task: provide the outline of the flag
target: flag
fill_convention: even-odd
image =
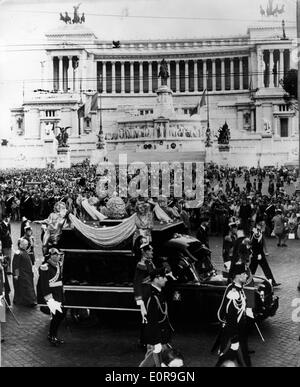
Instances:
[[[204,90],[203,94],[200,101],[198,103],[195,108],[191,109],[190,113],[190,117],[191,116],[198,114],[199,114],[199,108],[200,108],[207,105],[206,100],[206,95],[205,97],[206,90]]]
[[[94,95],[90,96],[87,97],[84,110],[84,116],[87,117],[91,111],[97,111],[98,107],[98,93],[97,91]]]
[[[85,116],[85,104],[84,104],[80,106],[77,111],[78,117],[79,120]]]
[[[200,103],[200,108],[207,105],[206,98],[206,90],[204,90]]]

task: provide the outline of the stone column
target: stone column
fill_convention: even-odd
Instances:
[[[116,92],[116,71],[115,62],[111,62],[112,66],[112,94],[115,94]]]
[[[273,72],[274,66],[274,50],[268,50],[270,51],[269,68],[269,86],[270,88],[274,88],[274,76]]]
[[[189,70],[188,61],[185,61],[185,92],[189,92]]]
[[[121,62],[121,81],[120,79],[121,87],[121,94],[125,92],[125,63],[123,62]]]
[[[255,111],[253,108],[251,111],[251,132],[254,132],[255,128]]]
[[[263,52],[262,50],[258,50],[257,54],[257,58],[258,74],[258,88],[263,88],[264,86],[264,67],[266,66],[263,66],[264,59],[263,56]]]
[[[152,63],[150,60],[148,63],[148,72],[149,76],[148,74],[149,80],[149,93],[152,93],[153,91],[152,73]]]
[[[243,90],[243,58],[239,58],[239,86],[240,90]]]
[[[216,89],[216,59],[213,58],[212,61],[212,91],[215,91]]]
[[[134,62],[130,62],[130,93],[134,94]]]
[[[59,88],[58,86],[59,91],[63,91],[63,57],[61,56],[58,57],[59,63],[59,72],[58,76],[59,84]]]
[[[67,86],[68,92],[71,92],[73,87],[73,75],[72,60],[72,56],[68,56],[68,73],[67,71],[68,76],[67,77],[68,81]]]
[[[107,78],[106,63],[104,60],[102,63],[102,74],[103,72],[102,81],[102,92],[104,95],[107,91]]]
[[[167,66],[169,75],[169,78],[167,80],[167,85],[169,89],[171,86],[171,75],[170,62],[167,62]]]
[[[198,62],[196,59],[194,62],[194,92],[198,93]]]
[[[284,50],[282,49],[280,49],[280,53],[279,66],[279,82],[282,78],[283,80],[284,74]]]
[[[230,89],[233,90],[234,90],[234,58],[230,58]]]
[[[179,93],[180,91],[180,62],[178,59],[176,62],[176,92]]]
[[[139,93],[143,93],[143,62],[139,62]]]
[[[203,90],[205,91],[207,88],[207,61],[205,60],[203,60]]]
[[[226,78],[225,69],[225,58],[222,58],[221,61],[221,90],[224,91],[225,89],[225,82]]]

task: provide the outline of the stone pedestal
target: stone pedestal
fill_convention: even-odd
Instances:
[[[105,149],[97,149],[93,151],[91,155],[90,162],[93,165],[97,165],[104,162],[106,157],[107,157],[107,150]]]
[[[57,157],[55,163],[55,169],[64,168],[69,168],[71,167],[70,150],[68,147],[58,147],[57,152]]]
[[[157,97],[157,102],[154,108],[154,114],[157,118],[162,117],[169,118],[169,117],[174,115],[175,113],[173,102],[173,98],[171,89],[167,86],[166,85],[162,85],[157,91],[158,99]]]

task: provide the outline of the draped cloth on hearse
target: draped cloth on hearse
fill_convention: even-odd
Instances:
[[[117,246],[124,242],[133,235],[136,229],[136,214],[132,215],[130,218],[123,220],[123,222],[116,226],[102,228],[98,228],[90,226],[84,223],[72,214],[70,214],[69,218],[76,231],[80,233],[84,237],[92,242],[100,248],[112,248]]]

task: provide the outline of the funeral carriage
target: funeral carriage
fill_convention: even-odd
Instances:
[[[90,221],[81,221],[73,215],[69,215],[71,227],[63,228],[59,244],[64,253],[63,268],[63,282],[66,308],[79,310],[95,310],[121,312],[140,312],[135,302],[133,290],[133,280],[137,260],[132,248],[132,239],[135,229],[135,215],[125,219],[106,219]],[[186,234],[183,222],[177,220],[169,223],[155,222],[152,232],[152,240],[156,265],[160,265],[162,257],[169,266],[176,280],[169,280],[166,288],[169,305],[170,314],[176,316],[176,322],[180,316],[193,321],[198,318],[207,321],[217,321],[217,311],[228,283],[228,279],[226,273],[216,270],[205,264],[205,256],[207,252],[196,238]],[[274,296],[272,285],[266,279],[255,276],[251,287],[246,288],[249,306],[254,308],[259,320],[275,315],[278,308],[278,298]]]

